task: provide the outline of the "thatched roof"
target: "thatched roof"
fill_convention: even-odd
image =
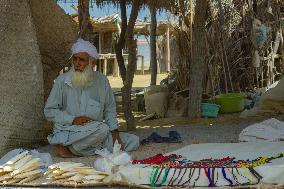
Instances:
[[[164,9],[168,10],[172,7],[175,2],[175,0],[141,0],[142,7],[143,6],[154,6],[158,9]],[[119,5],[119,0],[96,0],[96,4],[99,6],[103,6],[107,4]],[[132,0],[126,0],[127,4],[131,4]]]
[[[150,35],[150,28],[151,24],[148,22],[143,22],[139,20],[136,23],[134,30],[135,35],[136,34],[145,35]],[[163,22],[159,22],[157,28],[157,36],[162,35],[166,33],[168,28],[170,25],[169,23],[165,22],[161,21]]]
[[[118,14],[113,14],[108,16],[97,18],[93,17],[91,18],[91,22],[93,27],[93,31],[96,32],[116,32],[119,30],[119,26],[118,25],[121,21],[120,16],[119,18]],[[78,23],[78,14],[72,14],[71,16],[76,23]]]
[[[120,24],[121,20],[118,14],[112,14],[114,15],[104,16],[106,17],[94,18],[96,17],[91,18],[91,22],[93,27],[93,31],[96,32],[119,32],[120,28]],[[136,34],[145,35],[150,35],[150,22],[145,22],[141,20],[137,20],[136,23],[134,30],[135,35]],[[161,35],[165,34],[169,25],[167,22],[163,21],[161,22],[159,22],[157,28],[157,35]],[[72,17],[74,21],[78,23],[78,15],[76,14],[72,14],[71,17]]]

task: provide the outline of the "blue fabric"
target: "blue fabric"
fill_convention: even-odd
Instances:
[[[147,138],[142,140],[140,143],[143,145],[151,143],[178,143],[182,142],[182,140],[180,134],[176,131],[169,131],[169,137],[163,137],[158,134],[159,133],[154,132],[148,137]]]

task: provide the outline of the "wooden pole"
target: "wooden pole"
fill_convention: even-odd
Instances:
[[[190,0],[190,50],[191,52],[190,57],[192,57],[193,52],[192,48],[193,50],[193,45],[192,47],[193,41],[193,5],[192,0]]]
[[[98,71],[102,72],[102,62],[103,61],[99,60],[99,66]]]
[[[102,35],[100,31],[99,36],[99,53],[102,53]]]
[[[226,52],[226,48],[224,42],[224,38],[223,34],[224,30],[223,31],[224,19],[224,13],[222,5],[222,1],[220,0],[218,0],[218,4],[220,13],[219,25],[220,29],[220,36],[221,40],[220,38],[221,46],[221,51],[223,58],[224,64],[225,68],[224,66],[225,72],[226,72],[226,66],[227,68],[227,69],[229,80],[232,93],[234,90],[233,86],[232,81],[230,70],[230,69],[227,56]],[[227,73],[224,73],[226,74],[227,74]]]
[[[259,85],[258,74],[258,69],[259,68],[255,67],[256,79],[257,85],[257,89],[259,89]]]
[[[141,67],[141,72],[143,76],[144,74],[144,56],[141,56],[141,62],[142,60]]]
[[[166,71],[168,72],[172,71],[170,69],[170,29],[168,25],[167,32],[167,60],[166,67]]]
[[[114,77],[118,77],[119,76],[119,72],[118,63],[116,57],[114,59],[114,70],[113,75]]]
[[[227,94],[228,92],[227,77],[226,73],[226,69],[225,65],[224,58],[222,55],[222,49],[220,44],[219,50],[220,48],[219,54],[222,64],[222,68],[224,76],[225,91]]]
[[[107,58],[104,59],[104,63],[103,74],[106,75],[107,75]]]
[[[157,74],[160,74],[161,72],[161,65],[160,61],[157,60]],[[156,45],[156,51],[157,51],[158,47],[157,42]],[[156,52],[156,56],[157,56],[157,52]],[[156,57],[156,59],[157,59],[157,58]]]
[[[265,87],[264,86],[264,79],[263,66],[261,66],[261,88]]]

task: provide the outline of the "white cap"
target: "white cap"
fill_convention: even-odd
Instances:
[[[72,55],[82,52],[85,52],[89,54],[89,56],[90,56],[97,59],[99,58],[99,55],[96,48],[93,44],[88,41],[86,41],[81,38],[80,38],[75,42],[77,43],[74,43],[71,49],[72,53]]]

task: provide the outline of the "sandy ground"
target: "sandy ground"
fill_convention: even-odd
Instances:
[[[197,121],[188,121],[188,124],[184,125],[180,124],[175,125],[167,124],[157,126],[156,124],[159,120],[148,121],[148,126],[138,126],[137,130],[130,132],[140,137],[140,141],[141,140],[149,136],[152,132],[156,132],[163,136],[168,136],[168,132],[173,130],[179,132],[182,138],[183,142],[174,144],[158,143],[154,143],[140,146],[140,148],[136,151],[131,153],[134,158],[139,159],[147,157],[154,155],[158,153],[166,153],[170,152],[187,145],[201,143],[234,143],[238,142],[238,138],[239,134],[243,129],[252,124],[256,122],[260,122],[269,118],[251,119],[237,119],[232,119],[238,116],[238,114],[231,115],[227,115],[223,116],[216,122],[214,122],[210,119],[199,119],[197,124]],[[83,157],[79,158],[74,158],[68,159],[68,161],[83,162],[88,165],[92,165],[96,157]],[[43,152],[46,151],[50,152],[53,156],[55,162],[66,161],[66,159],[56,157],[50,145],[38,149]],[[284,121],[284,116],[278,116],[277,119]],[[155,122],[152,125],[151,122]]]
[[[136,151],[130,153],[134,159],[140,159],[154,155],[158,153],[167,153],[187,145],[199,143],[234,143],[238,142],[239,133],[248,126],[256,122],[260,122],[269,118],[247,119],[240,119],[238,114],[231,114],[221,115],[216,119],[209,119],[201,118],[203,119],[190,120],[187,118],[170,118],[150,120],[142,122],[138,122],[139,119],[145,116],[145,114],[138,112],[134,112],[135,118],[137,122],[137,130],[130,132],[139,136],[141,140],[149,136],[152,132],[156,132],[163,136],[167,136],[169,131],[174,130],[181,134],[183,142],[176,144],[162,144],[154,143],[142,146]],[[50,145],[39,148],[39,151],[44,152],[49,152],[52,154],[54,162],[67,161],[81,162],[87,165],[92,166],[97,156],[91,157],[86,157],[66,159],[56,157]],[[135,80],[133,86],[136,88],[142,88],[149,85],[150,77],[149,75],[140,76],[135,76]],[[109,79],[112,87],[117,91],[122,85],[121,79],[110,77]],[[118,104],[118,118],[120,125],[120,130],[125,131],[125,123],[121,109],[121,108]],[[165,74],[157,76],[159,81],[167,76]],[[276,117],[278,119],[284,121],[284,115]],[[117,188],[125,188],[123,187],[114,187]]]
[[[140,89],[146,87],[150,85],[151,76],[148,74],[146,75],[135,75],[133,83],[133,89]],[[123,85],[122,79],[119,77],[115,77],[109,76],[108,78],[110,82],[110,84],[114,91],[120,90]],[[161,80],[167,77],[167,74],[158,74],[157,77],[157,84],[159,85]]]
[[[187,145],[198,143],[233,143],[238,142],[238,135],[244,128],[256,122],[259,122],[268,118],[250,119],[240,119],[238,114],[229,114],[221,115],[216,119],[209,119],[203,118],[194,120],[190,120],[187,118],[169,118],[149,120],[142,122],[137,121],[145,116],[145,114],[140,112],[133,112],[136,120],[136,130],[131,132],[139,136],[141,140],[149,136],[152,132],[156,132],[163,136],[167,136],[169,131],[174,130],[179,132],[182,136],[183,142],[178,144],[159,144],[155,143],[142,146],[135,152],[131,153],[133,157],[138,159],[148,157],[160,153],[165,153],[170,152]],[[143,88],[143,86],[148,86],[150,79],[150,75],[136,75],[133,86],[137,88]],[[117,106],[119,125],[120,123],[120,130],[125,131],[126,129],[121,106]],[[40,147],[39,151],[45,152],[50,152],[53,156],[55,162],[66,161],[66,159],[58,158],[52,150],[51,146]],[[80,158],[68,159],[68,161],[77,161],[86,163],[88,165],[92,165],[96,157],[87,157],[85,158]],[[109,79],[112,87],[115,89],[119,89],[122,85],[121,78],[110,77]],[[166,74],[158,75],[158,83],[164,78],[166,77]],[[279,119],[284,121],[284,116],[280,116]]]

